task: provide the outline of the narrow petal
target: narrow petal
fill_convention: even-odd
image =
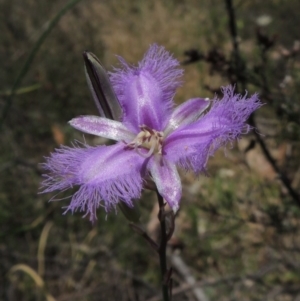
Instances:
[[[69,121],[70,125],[75,128],[81,131],[86,133],[91,134],[118,141],[131,141],[134,139],[135,135],[132,133],[120,122],[96,116],[80,116]]]
[[[193,123],[179,128],[170,134],[166,139],[164,143],[163,153],[170,161],[179,163],[187,169],[191,168],[197,173],[205,170],[206,163],[209,156],[213,155],[218,148],[240,137],[240,135],[248,133],[251,128],[246,122],[251,113],[261,106],[258,96],[255,94],[249,98],[243,97],[238,94],[234,94],[234,89],[230,86],[223,88],[224,95],[222,100],[214,99],[212,106],[209,112],[201,118]]]
[[[44,192],[49,192],[57,190],[65,190],[79,185],[79,189],[72,197],[71,202],[66,211],[82,211],[89,215],[93,222],[96,218],[96,209],[103,206],[107,211],[116,207],[117,203],[121,201],[125,202],[128,206],[132,206],[132,199],[140,197],[142,186],[142,176],[144,159],[135,152],[130,150],[126,150],[123,143],[119,143],[112,146],[88,147],[90,146],[80,147],[76,146],[72,148],[68,147],[63,147],[54,151],[42,166],[49,173],[44,175],[45,179],[42,185]]]
[[[121,106],[116,96],[111,84],[107,73],[105,69],[97,57],[93,53],[85,51],[83,54],[85,65],[85,70],[87,82],[95,103],[99,111],[101,117],[104,117],[115,120],[121,120],[122,115],[122,111]]]
[[[182,193],[181,181],[175,164],[171,163],[164,159],[164,156],[157,155],[152,157],[148,164],[148,167],[152,177],[157,187],[158,191],[162,196],[168,203],[174,212],[177,212]]]
[[[194,98],[185,102],[176,108],[173,112],[164,131],[165,136],[166,136],[171,132],[183,125],[186,125],[191,123],[198,119],[210,105],[210,103],[208,99],[198,98]]]
[[[124,69],[115,69],[115,72],[110,74],[110,77],[119,100],[122,106],[124,114],[123,121],[130,124],[138,133],[140,125],[146,125],[154,130],[161,131],[165,122],[170,115],[173,104],[172,99],[176,89],[180,84],[179,78],[183,72],[182,70],[177,68],[180,63],[172,57],[164,48],[153,44],[137,67],[128,66],[123,59],[120,59]]]

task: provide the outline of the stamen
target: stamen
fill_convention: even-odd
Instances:
[[[162,151],[163,133],[150,128],[149,127],[145,125],[141,125],[140,127],[141,129],[141,133],[140,131],[136,137],[135,137],[133,141],[127,144],[127,147],[135,150],[142,156],[146,158],[150,157],[153,153],[157,153],[161,155]],[[146,153],[144,153],[141,149],[142,148],[150,150]]]

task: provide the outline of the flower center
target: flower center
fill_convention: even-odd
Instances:
[[[145,125],[141,125],[140,128],[141,130],[134,139],[133,141],[128,144],[127,143],[127,147],[134,149],[141,155],[144,157],[149,157],[154,153],[162,154],[163,133],[150,128]],[[141,152],[139,148],[144,148],[150,150],[146,154],[142,152]]]

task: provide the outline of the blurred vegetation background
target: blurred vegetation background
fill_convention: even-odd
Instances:
[[[179,89],[175,100],[178,104],[192,97],[214,97],[220,87],[234,82],[241,93],[246,89],[251,93],[258,92],[264,105],[250,121],[258,130],[225,151],[221,150],[209,162],[208,175],[195,179],[193,175],[182,172],[184,187],[183,197],[168,255],[174,270],[173,300],[280,300],[285,301],[300,300],[300,166],[299,162],[300,130],[300,55],[299,18],[300,4],[299,0],[232,1],[206,0],[100,1],[96,0],[73,1],[56,24],[50,22],[67,5],[67,1],[1,0],[0,5],[0,55],[2,66],[0,73],[0,129],[1,133],[0,166],[0,300],[46,300],[50,301],[85,300],[118,300],[123,301],[160,300],[158,261],[156,255],[144,241],[130,229],[121,213],[107,215],[99,209],[97,224],[93,225],[79,213],[62,215],[64,207],[68,201],[48,202],[53,195],[38,194],[42,171],[39,165],[49,153],[62,144],[70,145],[74,139],[83,141],[83,135],[66,124],[74,116],[98,114],[86,85],[83,67],[82,51],[89,50],[96,54],[108,70],[117,65],[116,53],[131,63],[137,63],[152,43],[163,45],[181,61],[185,70],[183,87]],[[140,203],[144,228],[154,237],[156,232],[156,196],[146,190]],[[91,145],[106,142],[85,134],[86,141]],[[11,91],[18,78],[19,82],[12,96]]]

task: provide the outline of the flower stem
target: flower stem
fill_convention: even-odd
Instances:
[[[169,288],[167,276],[167,265],[166,250],[168,238],[167,237],[164,207],[165,207],[164,201],[162,196],[157,192],[158,201],[159,205],[159,213],[158,217],[160,222],[161,234],[161,239],[159,248],[158,253],[159,253],[160,265],[161,273],[162,285],[162,289],[163,301],[168,301],[170,300],[169,295]]]

